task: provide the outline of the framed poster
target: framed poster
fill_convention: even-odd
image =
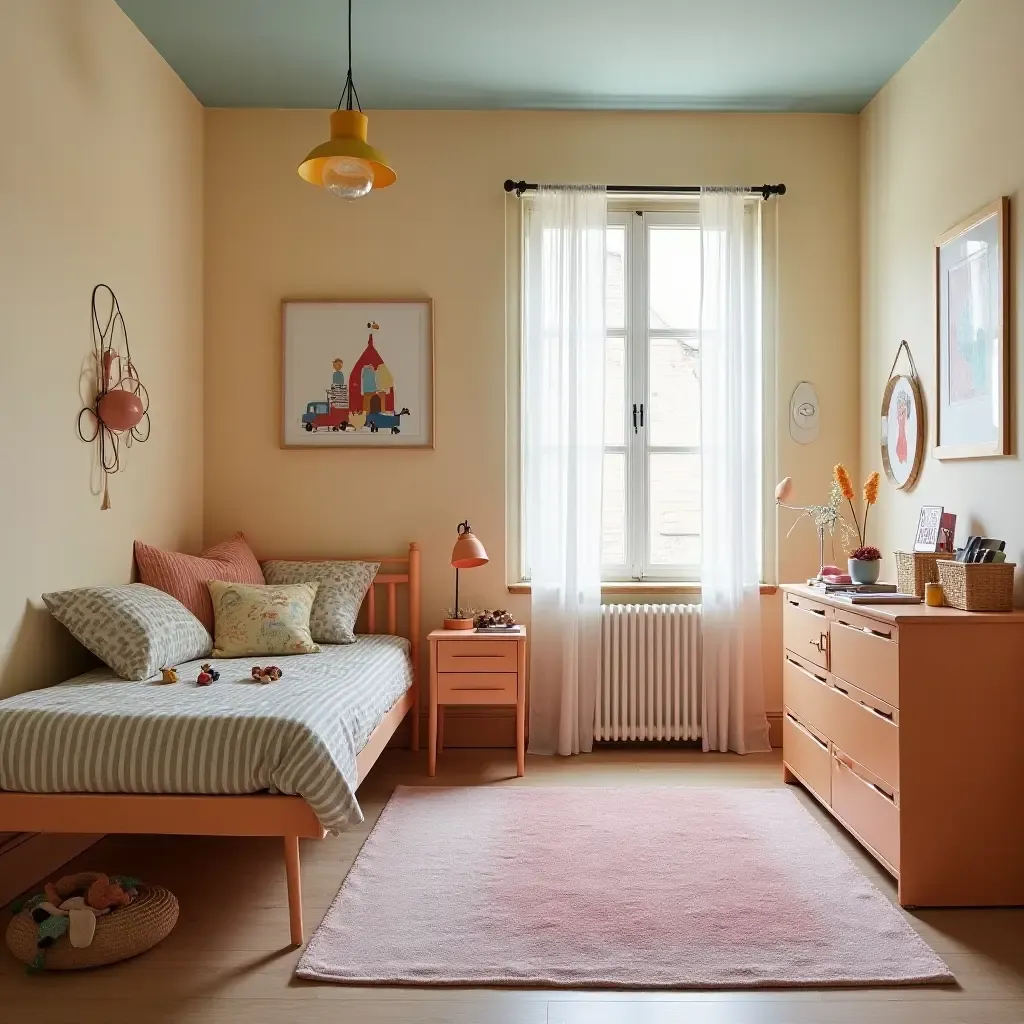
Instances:
[[[940,532],[943,516],[943,506],[921,506],[914,546],[914,552],[934,552],[939,550]]]
[[[382,448],[433,447],[433,405],[432,302],[428,300],[348,301],[285,300],[282,304],[282,401],[281,446],[311,448],[377,447]]]
[[[1009,199],[1002,197],[941,236],[936,243],[937,340],[936,457],[940,459],[974,458],[1010,454],[1009,423],[1009,283],[1008,250]]]

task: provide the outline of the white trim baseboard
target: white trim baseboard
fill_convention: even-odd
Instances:
[[[20,835],[10,839],[0,847],[0,906],[6,905],[41,880],[47,878],[69,861],[98,841],[103,835],[93,834],[37,833]]]

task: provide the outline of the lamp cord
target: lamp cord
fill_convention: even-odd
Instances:
[[[347,110],[353,110],[353,100],[356,108],[361,112],[361,105],[354,84],[352,69],[352,0],[348,0],[348,67],[346,80],[337,109],[341,110],[343,102]]]

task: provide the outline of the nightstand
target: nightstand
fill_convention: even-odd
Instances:
[[[429,634],[430,658],[428,774],[435,776],[438,745],[439,719],[443,730],[443,710],[445,705],[483,705],[516,706],[516,722],[517,776],[523,776],[525,769],[525,736],[526,630],[521,626],[519,632],[511,636],[453,630],[435,630]]]

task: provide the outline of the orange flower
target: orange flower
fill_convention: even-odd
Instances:
[[[840,489],[845,499],[852,502],[854,496],[854,492],[851,480],[848,472],[843,464],[839,463],[834,466],[834,478]]]
[[[864,484],[863,493],[864,499],[868,506],[873,505],[877,502],[880,479],[880,475],[878,471],[874,471],[867,479]]]

